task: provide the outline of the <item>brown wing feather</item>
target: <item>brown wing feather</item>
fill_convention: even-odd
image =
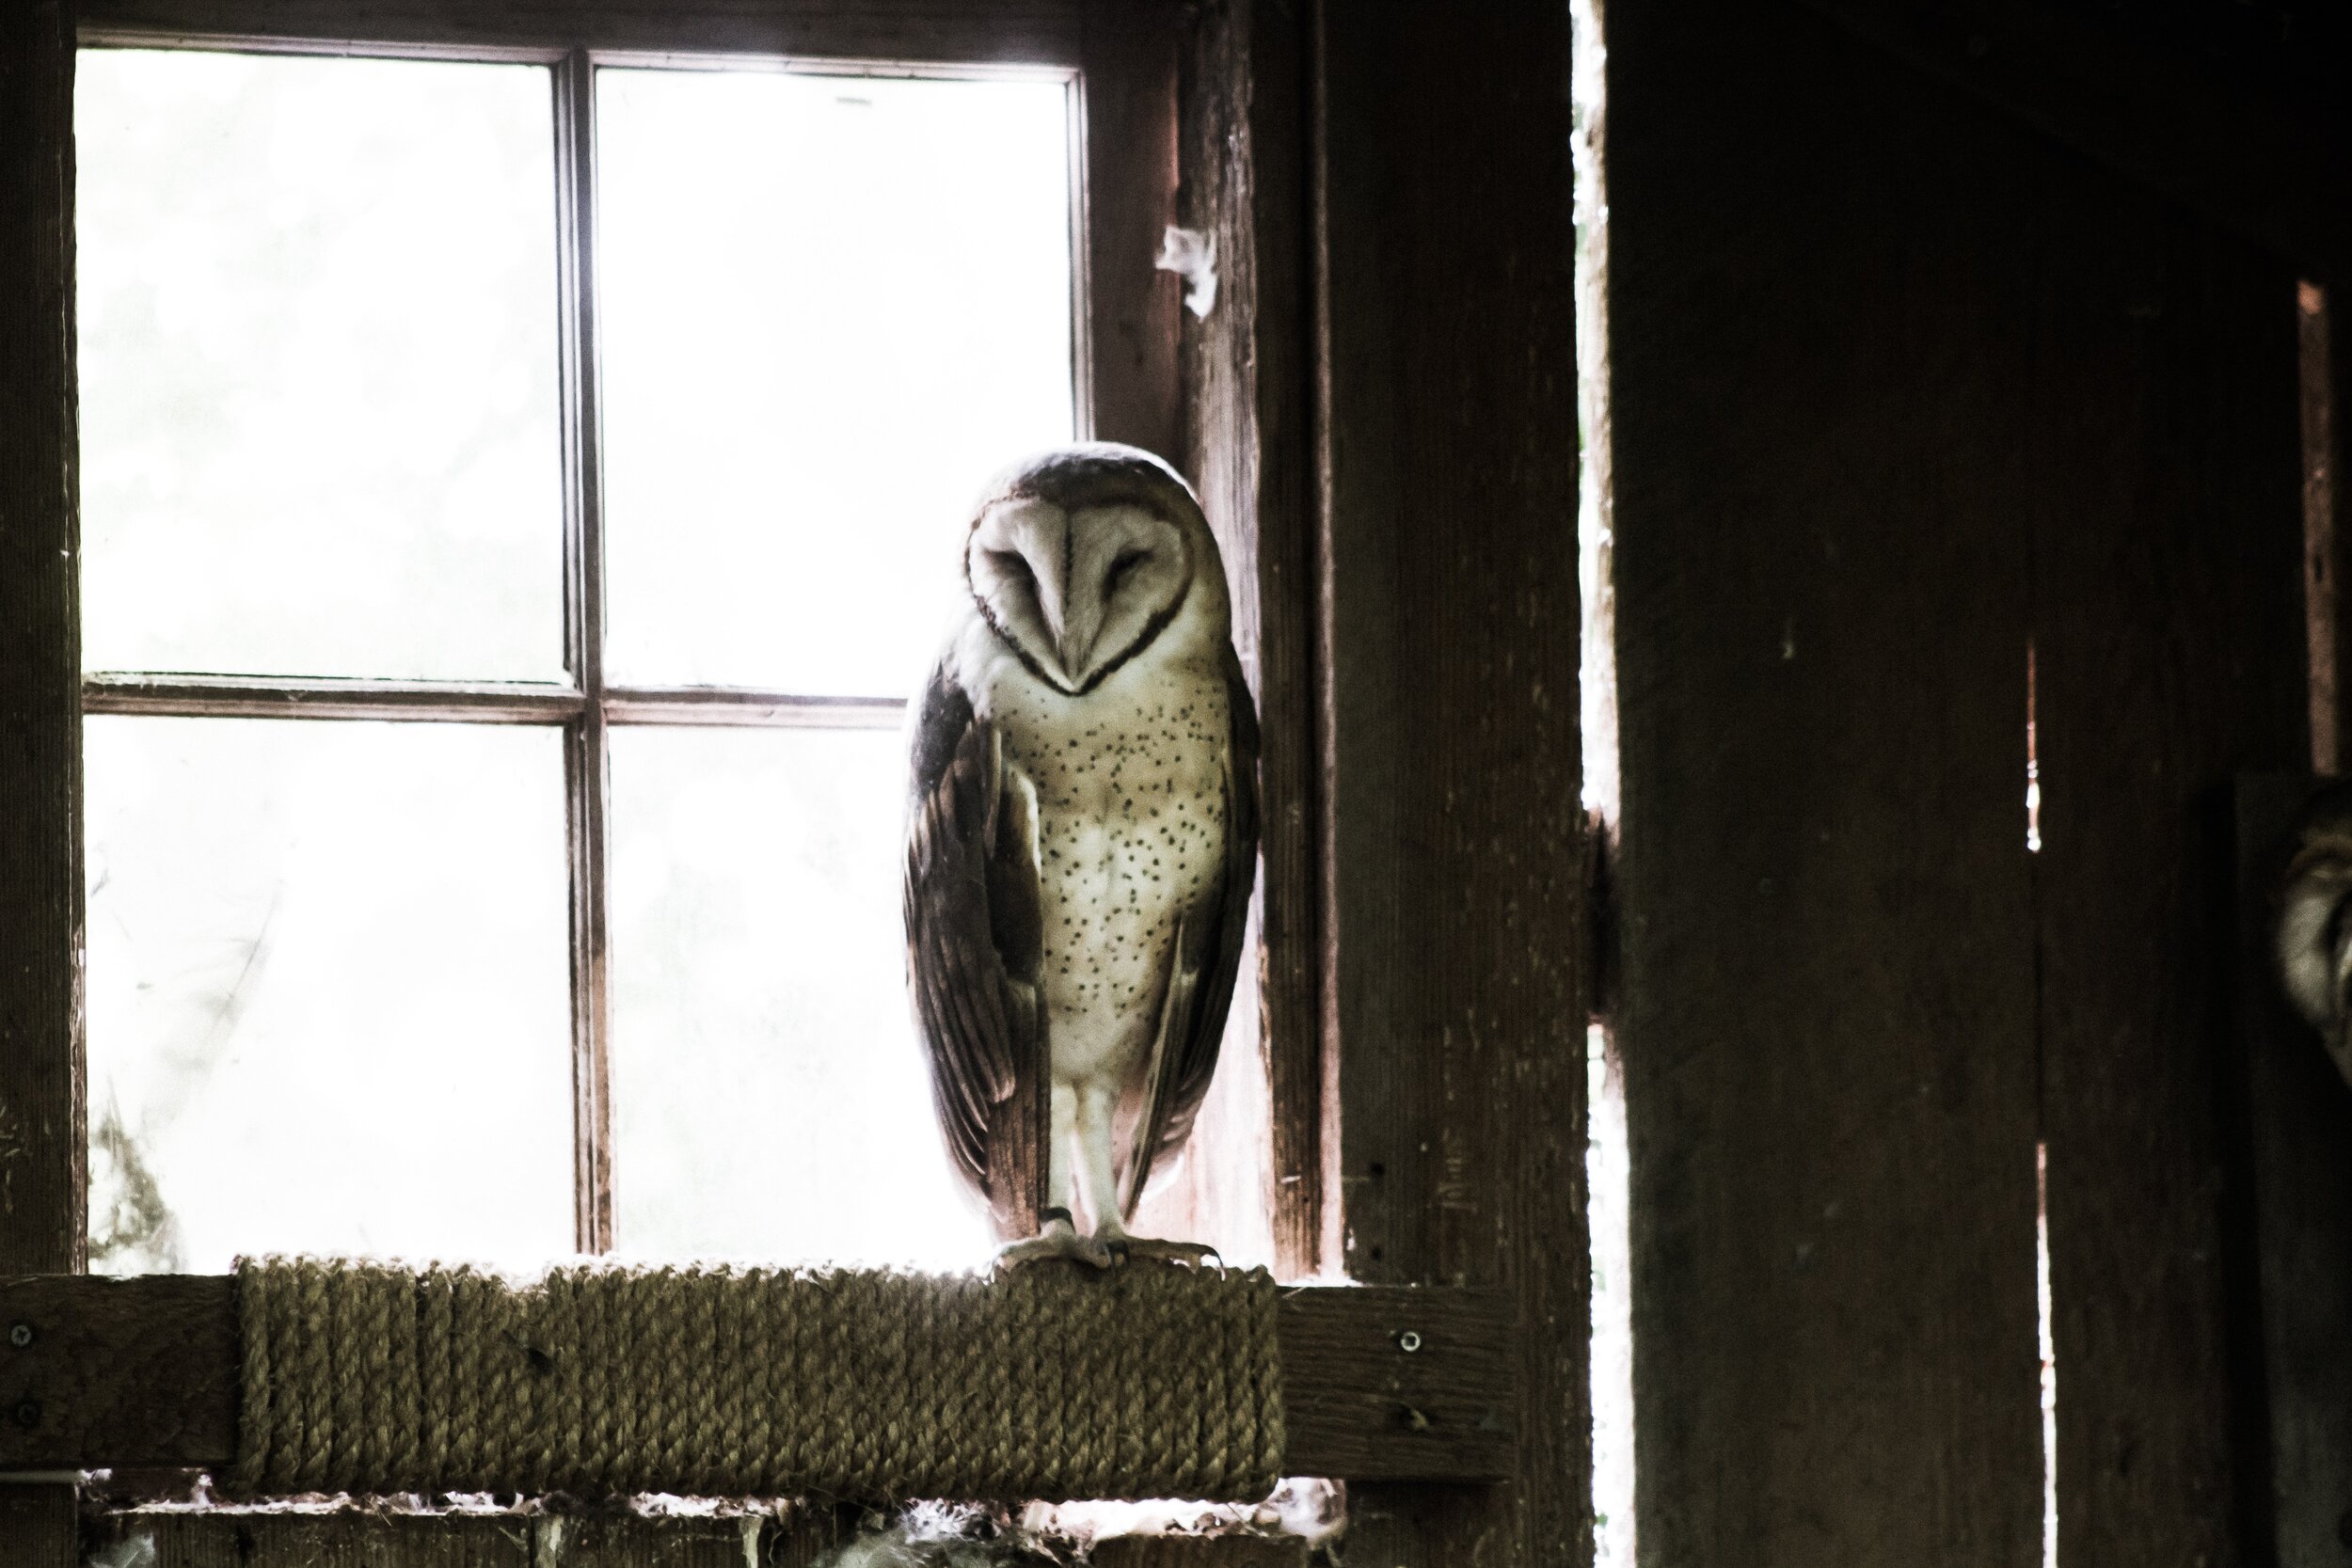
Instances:
[[[910,990],[918,1032],[929,1056],[937,1114],[957,1167],[993,1209],[1009,1196],[990,1192],[990,1126],[1014,1094],[1020,1063],[1041,1064],[1046,1045],[1040,989],[1042,918],[1033,855],[1034,825],[993,729],[943,667],[935,671],[919,710],[914,737],[903,899]]]
[[[1136,1126],[1135,1148],[1122,1181],[1121,1211],[1131,1216],[1152,1170],[1183,1147],[1212,1082],[1237,979],[1259,848],[1258,773],[1260,735],[1255,706],[1237,657],[1229,646],[1225,652],[1230,726],[1225,787],[1226,826],[1223,873],[1181,917],[1164,994],[1168,1004],[1145,1091],[1150,1099]]]

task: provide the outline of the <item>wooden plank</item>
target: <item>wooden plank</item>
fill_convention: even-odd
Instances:
[[[2352,692],[2346,660],[2352,654],[2352,627],[2343,626],[2339,584],[2343,581],[2347,540],[2338,529],[2337,474],[2343,470],[2343,433],[2337,415],[2340,372],[2334,302],[2329,290],[2304,280],[2297,287],[2299,419],[2303,466],[2304,605],[2309,670],[2309,718],[2312,768],[2329,777],[2340,772],[2344,740],[2345,700]]]
[[[422,54],[462,55],[517,52],[551,60],[575,48],[634,54],[744,54],[785,59],[850,59],[882,62],[1077,65],[1079,57],[1079,0],[694,0],[690,5],[622,0],[376,0],[357,7],[349,0],[96,0],[80,8],[82,27],[100,40],[144,42],[299,40],[336,48],[386,44]]]
[[[1321,1026],[1321,749],[1315,730],[1316,515],[1311,412],[1311,333],[1306,40],[1302,8],[1270,1],[1242,8],[1248,55],[1227,68],[1247,89],[1247,115],[1236,123],[1245,179],[1235,191],[1235,294],[1248,299],[1250,337],[1233,347],[1250,371],[1254,441],[1258,681],[1262,726],[1262,830],[1260,996],[1274,1112],[1272,1161],[1274,1236],[1278,1267],[1289,1277],[1309,1277],[1336,1261],[1339,1205],[1335,1053]]]
[[[2241,1450],[2260,1457],[2241,1489],[2259,1514],[2252,1535],[2268,1538],[2270,1553],[2249,1553],[2249,1560],[2307,1568],[2344,1560],[2343,1520],[2352,1516],[2352,1097],[2312,1032],[2289,1008],[2275,980],[2274,937],[2277,899],[2297,816],[2323,781],[2295,774],[2241,777],[2236,789],[2236,1026],[2244,1078],[2232,1102],[2243,1105],[2247,1202],[2231,1212],[2253,1242],[2253,1280],[2259,1310],[2243,1315],[2259,1324],[2244,1372],[2260,1371],[2259,1429]]]
[[[2035,0],[1933,0],[1932,4],[1890,6],[1870,0],[1800,0],[1858,38],[2018,119],[2066,146],[2292,261],[2312,276],[2352,286],[2352,135],[2340,111],[2299,87],[2283,70],[2243,81],[2197,56],[2185,37],[2169,44]]]
[[[1617,0],[1608,8],[1610,261],[1617,647],[1623,762],[1621,993],[1616,1018],[1629,1111],[1639,1544],[1645,1562],[2021,1568],[2042,1561],[2035,1291],[2035,1015],[2024,795],[2027,570],[2020,518],[2051,448],[2018,407],[2038,371],[2021,311],[2036,292],[2036,211],[2015,183],[2039,149],[1798,11],[1718,0]]]
[[[517,1515],[463,1516],[408,1514],[165,1512],[103,1513],[90,1520],[91,1544],[99,1552],[145,1542],[152,1548],[151,1568],[553,1568],[564,1559],[533,1559],[533,1520]],[[725,1568],[740,1568],[740,1553]]]
[[[1529,1336],[1511,1333],[1511,1299],[1501,1291],[1384,1289],[1300,1289],[1285,1294],[1279,1330],[1284,1358],[1288,1472],[1367,1481],[1385,1480],[1502,1481],[1515,1475],[1514,1409],[1525,1401],[1509,1393],[1521,1363],[1515,1353]]]
[[[238,1369],[233,1282],[228,1276],[158,1275],[126,1278],[41,1275],[0,1279],[0,1469],[217,1467],[233,1457]],[[1362,1479],[1489,1480],[1510,1472],[1517,1393],[1511,1302],[1494,1291],[1322,1288],[1286,1291],[1278,1318],[1284,1354],[1288,1472]],[[30,1343],[13,1346],[13,1330],[23,1324]]]
[[[1182,12],[1163,0],[1083,0],[1081,37],[1084,299],[1087,312],[1083,364],[1092,438],[1134,444],[1175,462],[1184,452],[1176,356],[1181,283],[1154,266],[1166,228],[1176,220],[1178,57],[1182,36]]]
[[[72,33],[70,9],[52,0],[10,8],[0,27],[0,880],[9,912],[0,923],[0,1267],[61,1272],[79,1266],[84,1242],[79,998],[83,899],[80,833],[78,545],[71,201]]]
[[[1321,738],[1329,788],[1324,829],[1327,1038],[1337,1041],[1345,1248],[1343,1267],[1362,1280],[1483,1285],[1508,1291],[1524,1325],[1508,1373],[1521,1397],[1512,1485],[1486,1492],[1352,1486],[1348,1554],[1380,1564],[1582,1562],[1591,1555],[1584,1158],[1583,820],[1579,800],[1577,513],[1568,19],[1565,5],[1516,3],[1458,8],[1396,4],[1314,7],[1312,84],[1323,618]]]
[[[1303,55],[1296,10],[1244,0],[1200,14],[1182,83],[1182,223],[1215,239],[1217,297],[1206,318],[1182,311],[1186,464],[1225,556],[1234,609],[1234,641],[1261,707],[1262,863],[1255,911],[1260,936],[1256,1018],[1240,1021],[1230,1038],[1261,1050],[1270,1105],[1270,1184],[1266,1195],[1278,1275],[1302,1279],[1318,1272],[1324,1237],[1325,1066],[1317,997],[1315,817],[1319,785],[1312,694],[1313,566],[1307,436]]]
[[[0,1268],[66,1272],[81,1266],[85,1252],[85,1164],[80,1003],[84,884],[81,857],[76,397],[73,357],[72,150],[73,11],[70,2],[31,0],[0,10],[0,893],[7,913],[0,921]],[[64,1568],[79,1557],[71,1485],[0,1486],[0,1568]]]
[[[2339,777],[2352,752],[2352,599],[2347,598],[2345,585],[2352,569],[2352,280],[2323,292],[2322,315],[2326,327],[2319,354],[2306,358],[2302,396],[2322,404],[2323,447],[2306,451],[2307,477],[2313,458],[2324,470],[2324,493],[2313,498],[2307,488],[2306,544],[2331,547],[2322,586],[2333,656],[2330,671],[2313,673],[2313,689],[2334,699],[2326,718],[2313,714],[2313,769]],[[2325,527],[2315,542],[2311,527],[2312,500],[2323,505]],[[2331,730],[2337,742],[2333,759],[2322,757],[2317,739]]]
[[[762,1546],[778,1527],[755,1514],[729,1518],[661,1518],[571,1516],[559,1513],[533,1520],[534,1568],[762,1568]]]
[[[0,1563],[8,1568],[78,1568],[82,1560],[74,1488],[60,1484],[0,1484]]]
[[[224,1465],[234,1456],[239,1359],[231,1279],[225,1276],[156,1275],[131,1279],[49,1275],[0,1280],[0,1468],[158,1468]]]
[[[1086,1560],[1094,1568],[1308,1568],[1311,1554],[1308,1543],[1301,1539],[1243,1535],[1195,1537],[1142,1535],[1115,1538],[1096,1544]]]
[[[351,1510],[313,1513],[117,1512],[90,1520],[90,1545],[99,1552],[146,1541],[154,1549],[153,1568],[373,1568],[388,1562],[422,1568],[810,1568],[837,1551],[845,1533],[809,1516],[662,1517],[560,1512],[494,1515],[381,1513]],[[1126,1536],[1097,1543],[1085,1560],[1104,1568],[1307,1568],[1309,1547],[1302,1540],[1239,1534],[1213,1536]],[[1041,1551],[1009,1554],[997,1549],[987,1560],[1058,1563],[1068,1557]],[[79,1560],[69,1553],[41,1568],[69,1568]],[[0,1526],[8,1522],[8,1494],[0,1492]]]
[[[2285,265],[2126,183],[2046,158],[2033,244],[2041,258],[2036,309],[2019,323],[2035,343],[2036,369],[2012,390],[2031,423],[2035,484],[2021,502],[2032,529],[2042,846],[2035,866],[2049,1231],[2057,1369],[2058,1556],[2078,1568],[2201,1558],[2215,1568],[2248,1560],[2238,1526],[2262,1498],[2237,1473],[2227,1272],[2232,1243],[2224,1142],[2233,919],[2225,798],[2238,769],[2301,768],[2309,757],[2295,278]]]

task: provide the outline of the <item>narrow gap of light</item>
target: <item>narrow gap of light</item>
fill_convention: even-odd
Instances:
[[[1607,301],[1608,241],[1605,164],[1605,46],[1599,0],[1571,0],[1574,197],[1580,458],[1579,537],[1581,642],[1582,800],[1600,851],[1613,854],[1618,831],[1620,775],[1613,605],[1612,458]],[[1630,1169],[1624,1070],[1604,1020],[1588,1025],[1587,1223],[1591,1260],[1589,1370],[1592,1418],[1591,1485],[1596,1568],[1631,1568],[1636,1560],[1635,1420],[1630,1278]]]
[[[2038,705],[2037,650],[2029,638],[2026,649],[2026,843],[2028,852],[2037,853],[2042,849],[2041,816],[2042,793],[2039,769],[2037,708]]]
[[[1581,451],[1579,520],[1581,665],[1582,803],[1613,835],[1616,830],[1619,798],[1618,719],[1613,631],[1612,443],[1607,310],[1608,243],[1605,172],[1605,52],[1597,0],[1572,0],[1572,20],[1576,251],[1576,325]]]
[[[2048,1214],[2047,1143],[2037,1142],[2037,1297],[2040,1364],[2040,1393],[2043,1465],[2043,1497],[2042,1568],[2057,1568],[2058,1556],[2057,1437],[2057,1370]]]

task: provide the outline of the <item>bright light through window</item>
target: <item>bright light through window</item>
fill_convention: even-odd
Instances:
[[[562,673],[562,523],[554,190],[549,72],[532,67],[87,50],[76,64],[76,194],[86,668],[339,676],[552,679]]]
[[[966,504],[998,467],[1073,435],[1067,87],[1059,82],[942,82],[773,74],[602,70],[597,76],[611,673],[615,681],[744,684],[803,691],[910,697],[924,678],[957,577]]]

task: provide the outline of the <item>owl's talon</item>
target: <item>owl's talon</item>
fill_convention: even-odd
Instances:
[[[1154,1259],[1184,1267],[1202,1268],[1213,1259],[1220,1274],[1225,1271],[1224,1259],[1216,1248],[1207,1244],[1152,1238],[1125,1236],[1105,1243],[1114,1260],[1120,1265],[1138,1258]]]
[[[1053,1219],[1036,1238],[1001,1246],[993,1257],[993,1272],[998,1275],[1041,1261],[1065,1259],[1106,1271],[1116,1261],[1111,1247],[1097,1238],[1080,1235],[1066,1219]]]

